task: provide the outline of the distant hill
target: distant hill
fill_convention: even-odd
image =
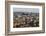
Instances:
[[[13,14],[15,15],[13,16],[22,15],[20,16],[25,15],[34,15],[39,16],[39,13],[34,13],[30,12],[32,13],[26,12],[14,12]]]

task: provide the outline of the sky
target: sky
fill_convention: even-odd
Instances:
[[[16,12],[28,12],[39,13],[39,9],[37,8],[13,8],[13,11]]]

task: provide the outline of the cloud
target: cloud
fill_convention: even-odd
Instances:
[[[37,8],[13,8],[13,11],[16,12],[28,12],[39,13],[39,9]]]

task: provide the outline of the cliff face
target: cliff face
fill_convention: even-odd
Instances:
[[[14,14],[13,17],[14,21],[13,19],[14,23],[13,25],[15,26],[12,26],[17,28],[18,27],[38,27],[39,25],[39,13],[29,13],[17,12],[12,13]]]

